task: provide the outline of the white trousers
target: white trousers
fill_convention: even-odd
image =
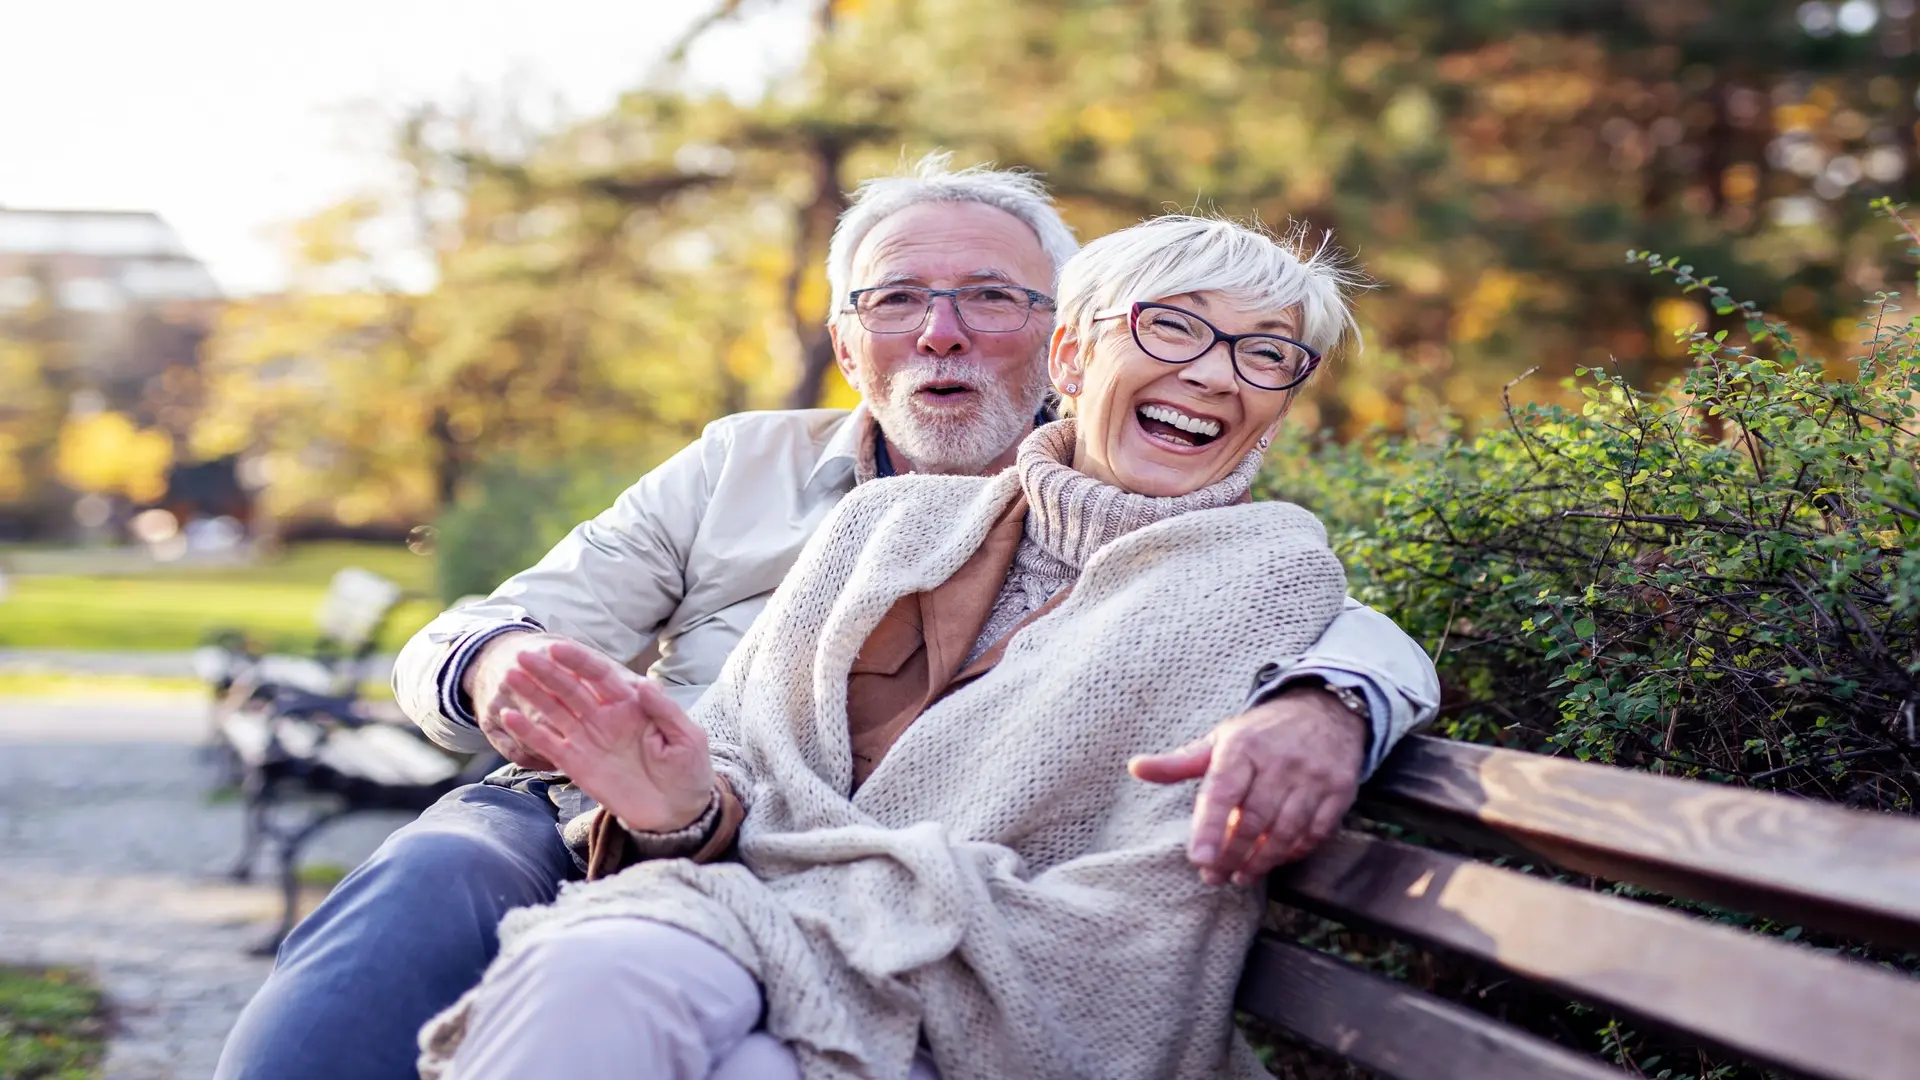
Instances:
[[[515,957],[480,994],[450,1073],[455,1080],[489,1080],[549,1075],[578,1080],[799,1080],[801,1074],[792,1050],[757,1027],[763,1007],[759,985],[743,967],[707,941],[666,924],[635,918],[607,918],[576,924],[550,936]],[[939,1080],[923,1050],[907,1080]]]

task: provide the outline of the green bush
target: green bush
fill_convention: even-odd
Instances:
[[[448,604],[463,596],[489,593],[507,577],[534,564],[574,526],[604,510],[644,469],[622,474],[598,462],[540,467],[505,459],[484,465],[453,506],[444,511],[434,525],[435,568],[438,590]]]
[[[1915,468],[1914,392],[1920,388],[1920,341],[1889,295],[1880,295],[1865,326],[1868,351],[1845,378],[1798,352],[1787,330],[1672,260],[1635,252],[1631,259],[1707,295],[1728,328],[1685,334],[1693,367],[1675,384],[1644,391],[1603,370],[1576,373],[1582,407],[1508,406],[1505,423],[1470,437],[1455,430],[1429,441],[1387,440],[1304,452],[1312,466],[1271,474],[1267,493],[1310,504],[1328,520],[1358,597],[1390,614],[1434,652],[1449,694],[1442,725],[1446,734],[1751,785],[1787,788],[1847,804],[1913,810],[1920,661],[1920,477]]]
[[[1379,437],[1340,447],[1293,438],[1262,482],[1263,495],[1302,502],[1321,514],[1347,566],[1352,593],[1393,617],[1434,655],[1443,681],[1442,734],[1685,776],[1786,791],[1860,807],[1912,814],[1920,777],[1916,710],[1920,691],[1920,470],[1916,470],[1916,394],[1920,392],[1920,321],[1903,317],[1891,293],[1877,296],[1863,325],[1864,355],[1836,365],[1801,354],[1788,330],[1676,261],[1636,251],[1629,260],[1709,299],[1717,325],[1683,335],[1693,363],[1680,381],[1644,390],[1607,371],[1581,370],[1565,385],[1578,407],[1506,404],[1498,422],[1471,434],[1451,420],[1430,438]],[[1458,964],[1417,956],[1427,965],[1413,981],[1654,1077],[1766,1076],[1586,1009],[1555,1004]],[[1311,919],[1307,939],[1382,970],[1405,964],[1408,949]],[[1917,960],[1822,936],[1814,943],[1912,972]],[[1682,903],[1701,914],[1791,939],[1801,930]],[[1331,1075],[1291,1050],[1282,1055],[1292,1075]]]

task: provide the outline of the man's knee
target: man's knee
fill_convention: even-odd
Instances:
[[[518,851],[494,837],[469,832],[426,829],[405,829],[391,836],[364,866],[371,875],[394,876],[407,886],[435,892],[478,891],[498,898],[513,906],[543,902],[556,894],[561,880],[544,861]]]
[[[470,893],[485,906],[503,913],[507,909],[550,901],[574,868],[548,808],[535,796],[515,791],[479,786],[456,792],[389,837],[357,873],[375,878],[382,887]]]
[[[491,960],[498,921],[511,909],[551,902],[573,865],[550,820],[528,794],[464,789],[391,835],[367,861],[346,877],[315,913],[295,929],[280,953],[282,966],[327,956],[329,965],[346,956],[385,957],[389,947],[404,947],[416,965],[432,965],[445,952],[463,976]]]

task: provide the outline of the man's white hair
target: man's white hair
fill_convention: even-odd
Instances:
[[[979,165],[955,171],[950,168],[951,152],[930,152],[909,169],[901,174],[865,180],[852,194],[850,208],[841,215],[830,241],[827,261],[830,293],[829,324],[843,311],[848,303],[854,255],[863,239],[882,220],[912,206],[929,203],[976,203],[1000,209],[1019,219],[1033,231],[1057,273],[1079,247],[1072,231],[1064,222],[1042,180],[1032,172]]]
[[[1297,225],[1283,236],[1221,218],[1173,214],[1149,220],[1089,242],[1060,269],[1057,320],[1084,343],[1095,340],[1094,317],[1124,310],[1133,303],[1198,292],[1214,293],[1244,307],[1300,312],[1293,337],[1329,357],[1349,340],[1358,341],[1358,330],[1346,295],[1364,281],[1345,265],[1328,236],[1315,245],[1308,242],[1306,225]]]

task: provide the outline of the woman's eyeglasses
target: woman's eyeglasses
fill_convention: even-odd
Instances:
[[[1096,316],[1096,321],[1126,315],[1135,343],[1150,357],[1169,364],[1187,364],[1202,357],[1217,344],[1225,343],[1236,376],[1253,388],[1276,391],[1290,389],[1305,381],[1319,365],[1322,354],[1308,345],[1281,335],[1261,333],[1233,335],[1223,332],[1197,313],[1169,304],[1137,301],[1126,311]]]

